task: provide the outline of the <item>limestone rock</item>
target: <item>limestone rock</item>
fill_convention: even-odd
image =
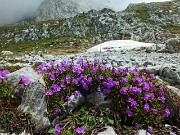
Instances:
[[[106,130],[102,132],[100,132],[96,135],[117,135],[112,127],[108,126],[104,127],[106,128]]]
[[[50,124],[50,122],[48,118],[44,116],[47,111],[47,105],[45,99],[44,93],[45,89],[45,83],[40,75],[39,75],[30,67],[25,67],[21,69],[7,75],[7,82],[10,86],[10,87],[14,88],[17,93],[21,96],[22,100],[21,104],[19,105],[18,109],[24,112],[27,112],[31,114],[32,116],[32,120],[35,125],[35,129],[38,133],[38,131],[48,127]],[[29,82],[29,85],[25,86],[20,82],[22,81],[21,79],[22,75],[24,75],[28,78]]]
[[[165,80],[173,84],[180,84],[180,75],[179,71],[175,71],[172,69],[168,67],[164,67],[160,69],[160,76]]]

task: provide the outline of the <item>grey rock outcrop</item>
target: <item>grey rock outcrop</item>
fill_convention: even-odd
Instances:
[[[175,71],[171,68],[167,67],[162,67],[160,70],[160,76],[165,80],[171,83],[172,84],[180,84],[180,71]]]
[[[88,12],[89,10],[96,9],[101,9],[107,6],[105,6],[109,2],[106,0],[105,1],[99,0],[64,0],[44,0],[39,7],[34,16],[35,20],[38,21],[52,20],[56,20],[64,18],[68,18],[73,17],[79,13]],[[104,6],[104,3],[107,3],[105,4]]]
[[[30,67],[25,67],[21,69],[7,75],[7,82],[10,86],[10,87],[14,88],[17,93],[21,96],[22,100],[21,104],[19,105],[18,109],[24,112],[30,113],[32,116],[31,121],[35,124],[35,128],[36,132],[48,127],[50,125],[50,121],[49,120],[45,115],[45,114],[47,111],[47,105],[45,99],[44,93],[45,89],[45,83],[40,75],[39,75]],[[22,75],[24,75],[28,78],[29,82],[29,85],[25,86],[20,82],[22,81],[21,79]]]

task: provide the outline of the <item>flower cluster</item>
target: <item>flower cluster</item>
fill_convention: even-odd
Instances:
[[[11,73],[8,71],[10,70],[3,70],[1,71],[0,72],[0,79],[3,80],[6,78],[7,74]]]
[[[89,94],[93,92],[100,91],[109,98],[112,99],[113,104],[111,110],[116,109],[128,119],[135,123],[142,123],[154,125],[162,121],[164,116],[169,118],[170,112],[167,106],[165,106],[164,88],[160,85],[158,83],[154,74],[150,74],[146,73],[146,69],[139,70],[135,68],[129,72],[129,68],[119,68],[109,67],[105,65],[101,62],[96,61],[92,62],[88,61],[85,61],[80,57],[77,62],[71,61],[70,62],[62,61],[56,65],[54,62],[47,63],[43,63],[38,66],[38,72],[46,77],[47,90],[44,92],[47,97],[50,105],[48,106],[52,107],[52,114],[56,115],[62,112],[63,108],[61,103],[68,102],[71,100],[70,97],[73,93],[77,98],[81,92],[83,96]],[[76,132],[85,132],[79,126]]]

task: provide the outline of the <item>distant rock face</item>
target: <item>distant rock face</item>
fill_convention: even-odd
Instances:
[[[39,22],[39,21],[54,20],[65,18],[73,17],[79,13],[88,12],[89,10],[96,9],[98,10],[107,7],[104,5],[108,5],[108,0],[44,0],[41,4],[40,6],[36,12],[34,18],[35,16],[35,20]]]

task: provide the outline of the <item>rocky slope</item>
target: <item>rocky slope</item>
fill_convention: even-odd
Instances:
[[[56,49],[60,47],[70,45],[75,46],[80,45],[86,46],[95,44],[100,43],[106,41],[117,39],[130,39],[138,41],[151,42],[159,44],[160,43],[166,44],[170,46],[167,50],[171,52],[173,51],[177,52],[179,50],[180,26],[180,1],[170,1],[172,2],[167,2],[151,3],[147,4],[143,3],[134,5],[130,4],[126,10],[120,12],[116,12],[110,9],[105,8],[99,11],[93,10],[86,13],[79,14],[76,16],[71,18],[58,20],[45,21],[37,23],[27,21],[21,22],[21,25],[0,27],[0,36],[1,46],[0,51],[4,51],[6,50],[16,52],[14,53],[24,52],[27,50],[32,50],[32,48],[46,48],[51,48],[52,46],[56,46]]]

